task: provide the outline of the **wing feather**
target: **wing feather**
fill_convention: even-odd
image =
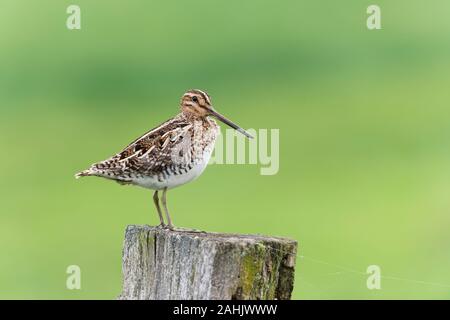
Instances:
[[[130,172],[141,172],[147,174],[157,174],[163,170],[165,165],[170,159],[172,155],[171,150],[179,143],[192,127],[192,124],[188,121],[181,114],[176,117],[165,122],[159,126],[150,130],[132,142],[120,152],[106,160],[93,164],[91,168],[79,174],[79,176],[90,175],[95,175],[117,180],[126,181],[130,180]]]

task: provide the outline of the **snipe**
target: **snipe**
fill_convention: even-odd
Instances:
[[[203,172],[209,161],[219,129],[212,116],[240,132],[249,138],[253,138],[250,134],[217,112],[213,107],[209,96],[206,92],[199,90],[189,90],[181,97],[181,111],[178,115],[146,133],[134,141],[119,153],[106,160],[93,164],[90,168],[75,175],[77,179],[84,176],[96,176],[114,180],[122,184],[131,184],[154,190],[153,198],[159,217],[161,227],[174,228],[167,206],[166,195],[168,190],[192,181]],[[167,224],[165,224],[158,195],[158,191],[162,191],[162,205],[166,214]]]

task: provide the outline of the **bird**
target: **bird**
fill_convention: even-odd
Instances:
[[[76,178],[91,176],[95,176],[113,180],[123,185],[133,185],[153,190],[153,200],[160,223],[158,227],[172,230],[176,230],[171,218],[167,205],[167,191],[192,181],[201,175],[209,162],[220,128],[215,120],[216,119],[236,130],[248,138],[254,138],[249,133],[215,110],[211,102],[210,96],[204,91],[197,89],[192,89],[183,94],[180,103],[180,112],[174,117],[164,122],[160,125],[150,130],[132,142],[118,153],[108,159],[92,164],[88,169],[75,174]],[[161,208],[161,203],[164,210],[166,221],[164,219]],[[161,191],[162,196],[158,197]]]

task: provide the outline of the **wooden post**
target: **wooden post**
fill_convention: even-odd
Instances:
[[[251,235],[211,233],[202,233],[186,231],[171,231],[148,226],[131,226],[126,229],[122,260],[123,290],[118,299],[179,299],[184,300],[201,299],[290,299],[294,281],[294,270],[296,258],[297,242],[289,239]]]

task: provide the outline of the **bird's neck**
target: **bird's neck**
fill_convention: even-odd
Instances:
[[[192,112],[188,112],[182,111],[180,114],[180,116],[186,119],[187,121],[192,122],[197,121],[201,121],[203,122],[208,121],[207,118],[207,116],[202,116]]]

